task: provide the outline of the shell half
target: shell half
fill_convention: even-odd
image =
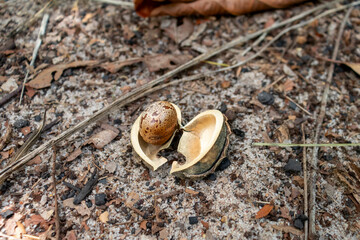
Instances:
[[[225,116],[219,110],[208,110],[198,115],[191,121],[183,127],[183,134],[180,139],[177,151],[184,155],[186,159],[185,163],[181,165],[177,162],[173,162],[170,173],[181,178],[202,178],[211,173],[214,172],[217,167],[226,156],[227,149],[229,144],[229,136],[231,132]]]
[[[176,130],[171,138],[165,143],[161,145],[156,145],[150,144],[144,141],[139,132],[141,118],[141,114],[136,120],[132,127],[131,132],[131,142],[134,150],[135,156],[143,161],[147,167],[155,171],[157,169],[162,165],[167,162],[167,159],[157,155],[160,151],[169,147],[176,133]],[[174,107],[176,111],[179,127],[181,124],[181,113],[180,109],[176,105],[171,103]]]

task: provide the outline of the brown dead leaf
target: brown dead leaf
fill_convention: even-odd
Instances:
[[[74,160],[79,156],[82,154],[82,150],[81,148],[77,148],[76,150],[71,153],[70,154],[66,159],[65,162],[70,162]]]
[[[32,225],[36,225],[35,226],[39,225],[43,228],[46,229],[48,228],[50,224],[42,217],[40,215],[34,214],[35,215],[31,215],[30,218],[26,218],[24,224],[25,222],[25,226],[28,227]]]
[[[41,157],[38,155],[35,157],[26,164],[28,166],[37,165],[41,163],[42,161]]]
[[[87,13],[83,19],[82,18],[82,23],[86,23],[97,14],[96,12],[94,13]]]
[[[16,226],[17,228],[17,223],[23,216],[23,215],[19,213],[15,213],[11,218],[6,221],[4,228],[7,235],[13,235],[15,231]]]
[[[188,55],[164,55],[158,54],[160,55],[156,55],[146,56],[144,60],[147,67],[150,72],[154,72],[167,69],[171,70],[184,63],[192,59],[192,56]]]
[[[143,58],[131,58],[123,61],[109,62],[101,64],[100,66],[111,73],[115,73],[119,71],[122,68],[126,66],[127,66],[143,61]]]
[[[28,135],[31,131],[31,128],[29,126],[25,126],[27,127],[22,128],[21,131],[24,135],[24,136]]]
[[[131,208],[140,198],[138,194],[135,192],[130,192],[127,199],[126,200],[125,204],[126,206]]]
[[[32,88],[28,86],[26,86],[26,93],[25,94],[30,98],[32,98],[37,92]]]
[[[209,223],[204,221],[201,221],[201,223],[205,229],[209,229]]]
[[[288,208],[284,206],[285,207],[281,207],[280,209],[281,213],[280,217],[284,218],[290,221],[292,220],[291,215],[290,217],[290,212]]]
[[[106,211],[104,212],[99,216],[99,220],[103,223],[107,223],[107,222],[109,219],[109,213],[110,212]]]
[[[85,201],[82,201],[81,204],[77,205],[76,206],[73,202],[74,198],[69,198],[63,201],[63,205],[64,207],[68,207],[76,210],[80,215],[85,216],[85,215],[90,216],[91,214],[91,210],[86,206]]]
[[[290,139],[289,134],[289,130],[287,126],[285,125],[287,124],[282,124],[276,131],[276,137],[277,137],[279,142],[282,143],[286,140],[289,140]]]
[[[77,239],[76,235],[75,230],[70,230],[72,231],[69,231],[66,233],[65,240],[77,240]]]
[[[147,228],[147,226],[146,226],[148,221],[145,220],[140,223],[140,228],[144,230],[148,229]]]
[[[77,61],[69,63],[63,64],[54,65],[49,67],[45,69],[26,85],[27,86],[37,89],[40,89],[51,86],[51,81],[53,80],[57,81],[61,76],[64,70],[71,68],[86,67],[92,67],[100,63],[98,62],[100,61],[94,61],[91,60],[87,61]]]
[[[273,228],[277,230],[282,231],[286,233],[291,233],[295,235],[299,236],[303,235],[303,232],[302,231],[295,228],[291,226],[284,226],[276,225],[272,225]]]
[[[286,92],[291,92],[289,91],[293,90],[294,86],[295,86],[294,82],[290,79],[288,79],[288,81],[287,79],[283,85],[283,91]]]
[[[182,24],[178,26],[177,21],[175,18],[170,25],[164,29],[168,36],[178,44],[179,44],[189,37],[193,32],[194,30],[194,26],[192,22],[189,18],[184,18]]]
[[[273,205],[267,204],[265,206],[258,211],[255,217],[255,219],[259,219],[267,216],[271,211],[274,207]]]
[[[344,62],[344,64],[351,68],[351,69],[359,75],[360,75],[360,63],[356,63]]]
[[[115,131],[106,129],[108,130],[104,130],[92,136],[86,143],[87,144],[93,144],[96,149],[101,149],[106,145],[112,141],[119,133],[119,130]]]
[[[192,195],[196,195],[200,193],[198,192],[193,190],[188,188],[187,189],[186,187],[185,192],[191,194]]]
[[[193,1],[175,0],[134,0],[135,8],[137,14],[143,17],[158,16],[167,15],[174,16],[197,15],[209,16],[214,15],[226,14],[239,15],[252,12],[261,11],[274,8],[285,8],[291,5],[305,1],[306,0],[231,0],[227,1],[219,0],[197,0]]]
[[[9,158],[10,154],[10,150],[2,152],[0,152],[1,158],[1,160],[5,160]]]

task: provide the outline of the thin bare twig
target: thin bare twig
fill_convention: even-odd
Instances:
[[[164,82],[175,75],[207,59],[244,42],[246,42],[259,36],[266,32],[269,32],[303,18],[319,10],[321,10],[339,2],[339,0],[336,0],[332,2],[323,4],[318,6],[293,17],[286,20],[280,23],[275,24],[270,27],[245,36],[241,36],[226,44],[201,55],[184,64],[173,70],[168,72],[157,79],[141,86],[126,94],[125,94],[108,106],[100,110],[89,118],[82,121],[76,125],[62,133],[56,137],[43,144],[17,161],[10,165],[0,171],[0,183],[4,181],[10,174],[23,166],[34,157],[45,150],[57,144],[61,141],[71,136],[75,133],[83,129],[89,125],[101,119],[114,110],[124,106],[144,96],[143,93],[149,93],[157,90],[160,88],[153,87]],[[335,12],[343,9],[336,8]],[[202,78],[204,75],[205,74],[200,74]],[[360,4],[360,1],[356,2]],[[350,7],[348,4],[346,7]]]
[[[101,3],[111,4],[119,6],[130,9],[134,9],[134,4],[132,2],[128,2],[119,0],[91,0],[93,1]]]
[[[310,190],[309,203],[309,238],[316,238],[316,230],[315,226],[316,220],[316,191],[316,182],[318,166],[318,152],[319,148],[315,147],[312,153],[312,157],[310,163],[310,176],[309,181],[310,185],[309,186]],[[331,62],[329,69],[325,87],[322,98],[320,112],[317,121],[315,136],[313,142],[316,143],[318,142],[321,129],[325,115],[327,102],[330,86],[332,79],[335,64]],[[337,54],[339,49],[340,43],[347,20],[353,8],[351,7],[347,12],[345,16],[339,29],[338,35],[335,46],[332,56],[331,60],[336,60]]]
[[[310,116],[312,116],[312,114],[300,105],[297,103],[292,99],[286,95],[284,95],[286,99],[287,99],[292,102],[298,107],[300,108],[298,109],[300,109]]]
[[[46,30],[47,25],[49,18],[49,14],[45,13],[43,17],[40,28],[37,38],[34,50],[32,55],[32,59],[30,63],[30,66],[33,67],[39,50],[42,43],[42,38],[44,37]],[[28,67],[26,74],[26,75],[22,84],[22,87],[20,96],[19,105],[21,105],[25,87],[26,82],[27,82],[30,70]]]
[[[309,216],[308,213],[308,189],[307,170],[307,162],[306,147],[303,147],[303,166],[304,184],[304,195],[303,193],[304,199],[304,212],[305,216]],[[307,220],[304,224],[304,240],[307,240],[308,238],[308,222]],[[305,145],[306,141],[306,140],[304,128],[304,123],[301,124],[302,136],[302,140]]]
[[[60,238],[60,226],[59,211],[57,198],[56,179],[55,175],[56,171],[56,150],[57,152],[56,146],[53,146],[53,155],[52,168],[52,172],[53,190],[55,206],[55,219],[56,235],[56,239],[59,240]]]

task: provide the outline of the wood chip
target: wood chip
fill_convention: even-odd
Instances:
[[[271,211],[274,207],[273,205],[266,204],[263,208],[258,211],[255,217],[255,219],[259,219],[267,216]]]

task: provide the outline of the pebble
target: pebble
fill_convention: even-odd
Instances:
[[[189,218],[189,222],[191,225],[199,223],[198,222],[198,218],[195,216],[190,216]]]
[[[236,119],[237,117],[237,116],[236,112],[230,109],[227,109],[226,113],[225,111],[225,116],[227,117],[229,121],[232,121]]]
[[[274,102],[274,96],[272,94],[262,91],[264,92],[259,93],[257,97],[258,97],[259,102],[265,105],[272,105]]]
[[[16,120],[13,125],[14,127],[19,129],[30,125],[30,122],[28,120],[22,119],[18,119],[20,120]]]
[[[95,202],[96,206],[101,206],[105,204],[106,202],[106,194],[104,193],[99,193],[101,194],[96,194],[95,197]]]
[[[302,214],[298,215],[297,215],[294,221],[294,227],[300,229],[301,231],[304,227],[304,222],[308,220],[308,217]]]
[[[217,177],[215,177],[217,176],[213,173],[209,175],[203,180],[206,180],[215,181]]]
[[[1,216],[5,219],[7,219],[14,215],[14,212],[11,210],[6,210],[6,211],[1,213]]]
[[[245,136],[245,132],[239,129],[232,129],[232,132],[237,136],[241,138],[244,138]]]
[[[217,168],[216,170],[218,171],[222,171],[229,167],[231,164],[230,160],[226,157],[226,158],[223,159],[223,160]]]
[[[85,202],[87,207],[90,208],[91,208],[93,204],[92,204],[91,200],[87,199]]]
[[[223,114],[227,111],[227,106],[225,102],[222,102],[219,109]]]
[[[290,159],[286,165],[284,167],[285,172],[294,173],[300,172],[302,171],[302,167],[300,162],[295,159]]]
[[[289,106],[291,109],[296,110],[297,108],[296,104],[294,102],[290,101]]]
[[[34,118],[34,119],[36,122],[40,122],[42,119],[41,115],[39,114],[38,116],[37,114]]]

